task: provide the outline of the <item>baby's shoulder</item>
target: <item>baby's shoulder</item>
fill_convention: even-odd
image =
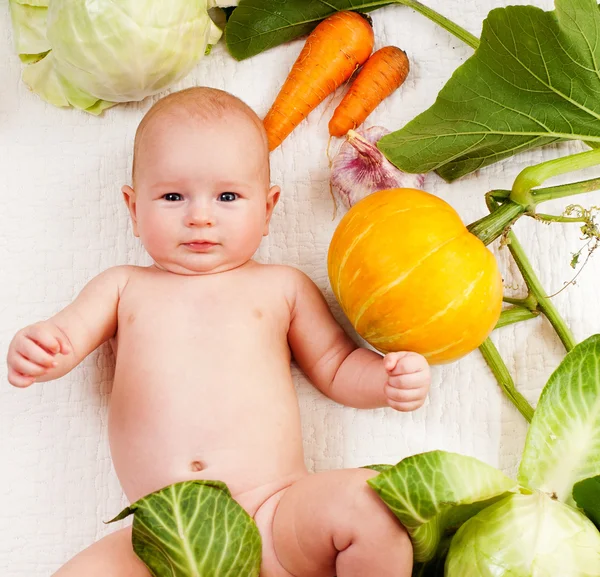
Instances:
[[[277,264],[262,264],[261,268],[264,275],[287,282],[294,283],[301,283],[311,279],[306,274],[299,269],[289,265]]]
[[[263,275],[267,285],[282,293],[289,299],[294,300],[298,292],[303,292],[312,288],[315,284],[308,275],[299,269],[288,265],[278,265],[268,264],[266,265],[261,265]]]
[[[100,285],[108,287],[115,284],[121,288],[125,285],[133,273],[132,269],[137,268],[129,265],[117,265],[104,270],[89,280],[89,284]]]
[[[143,274],[144,267],[132,265],[117,265],[104,270],[97,278],[102,278],[107,285],[114,283],[118,288],[121,295],[130,282],[132,278]]]

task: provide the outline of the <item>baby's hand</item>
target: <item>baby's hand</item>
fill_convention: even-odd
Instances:
[[[385,387],[385,392],[389,406],[396,410],[406,412],[415,410],[423,405],[429,390],[431,377],[429,364],[422,355],[412,352],[396,352],[385,355],[383,359],[384,367],[388,374],[388,381]]]
[[[39,377],[47,373],[58,365],[55,358],[57,354],[67,354],[71,351],[64,333],[53,323],[46,320],[26,327],[17,333],[10,344],[7,356],[8,374],[8,382],[17,387],[28,387]]]

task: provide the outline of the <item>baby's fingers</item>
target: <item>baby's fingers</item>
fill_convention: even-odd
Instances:
[[[54,354],[47,353],[47,350],[32,340],[28,336],[22,340],[16,350],[16,352],[26,359],[34,363],[43,367],[50,368],[57,366],[57,363],[54,358]]]
[[[47,325],[39,324],[30,326],[26,331],[26,337],[38,344],[52,354],[62,353],[65,354],[68,352],[68,348],[64,338],[60,334],[56,334],[52,331],[47,329]]]
[[[388,383],[391,387],[404,390],[425,388],[429,386],[429,375],[421,372],[417,373],[412,373],[389,377]]]
[[[24,375],[18,372],[11,368],[9,368],[8,373],[8,380],[10,384],[16,387],[24,388],[29,386],[35,382],[35,378],[33,377]]]
[[[9,363],[12,369],[26,377],[36,377],[45,374],[49,369],[34,362],[26,358],[16,351],[11,357]]]
[[[422,389],[398,389],[386,384],[385,393],[389,401],[400,403],[409,403],[419,401],[423,401],[426,396],[426,392]]]
[[[400,352],[398,353],[389,353],[384,358],[384,365],[387,371],[392,375],[398,375],[415,373],[428,370],[429,366],[425,358],[420,354],[412,352]]]
[[[396,401],[388,401],[388,405],[393,409],[400,412],[410,412],[414,411],[419,408],[424,404],[424,400],[411,401],[405,402],[394,402]]]
[[[423,390],[419,389],[400,390],[386,385],[386,393],[388,400],[388,405],[396,411],[405,412],[413,411],[419,408],[425,403],[426,395]]]

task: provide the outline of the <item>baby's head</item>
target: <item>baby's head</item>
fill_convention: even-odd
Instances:
[[[133,188],[125,185],[122,190],[131,215],[134,231],[158,267],[175,273],[188,275],[221,272],[235,268],[249,261],[268,231],[269,221],[280,192],[278,187],[270,187],[269,154],[266,134],[262,122],[252,109],[235,96],[217,89],[197,87],[170,94],[154,104],[141,121],[135,136],[133,168]]]

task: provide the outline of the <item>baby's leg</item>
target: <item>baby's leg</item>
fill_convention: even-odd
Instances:
[[[81,552],[55,573],[52,577],[150,577],[150,573],[144,564],[134,553],[131,542],[131,527],[110,534],[92,545]]]
[[[365,481],[378,473],[365,469],[349,469],[321,473],[308,476],[295,483],[283,495],[276,511],[273,522],[273,544],[278,560],[287,571],[298,577],[409,577],[412,569],[412,545],[404,528]]]

